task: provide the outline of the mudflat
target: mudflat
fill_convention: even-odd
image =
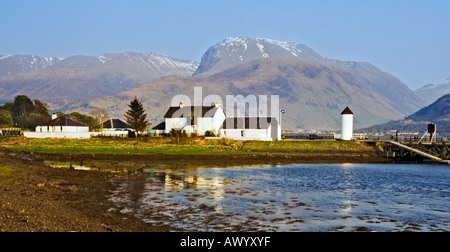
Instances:
[[[130,173],[114,173],[106,171],[87,171],[64,168],[54,168],[46,164],[45,160],[53,160],[74,162],[105,161],[130,161],[159,163],[181,165],[194,165],[198,164],[223,167],[240,165],[261,164],[320,163],[368,163],[385,162],[385,159],[378,157],[373,149],[364,145],[330,142],[316,143],[311,150],[300,149],[308,143],[278,143],[274,146],[267,143],[254,143],[246,144],[246,151],[242,142],[236,149],[235,142],[220,145],[216,144],[204,147],[172,145],[168,147],[160,144],[155,146],[167,150],[166,155],[154,150],[154,143],[138,142],[147,149],[143,149],[133,141],[115,141],[98,140],[78,142],[62,141],[29,141],[13,139],[2,143],[3,150],[0,154],[0,231],[6,232],[164,232],[172,230],[170,226],[161,226],[145,223],[132,215],[113,210],[115,206],[109,199],[123,179],[130,179]],[[180,149],[184,151],[181,153],[174,153]],[[103,144],[108,148],[100,149]]]
[[[108,197],[114,189],[116,181],[124,178],[107,172],[89,171],[83,171],[68,169],[58,169],[50,167],[39,161],[27,161],[12,155],[0,154],[0,232],[7,232],[133,232],[162,232],[169,231],[169,226],[153,226],[145,223],[131,216],[122,214],[116,211],[109,211],[113,204],[108,201]]]

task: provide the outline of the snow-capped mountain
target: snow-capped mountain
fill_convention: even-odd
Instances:
[[[21,94],[50,103],[52,108],[68,112],[75,111],[88,114],[95,108],[104,108],[114,112],[118,118],[128,109],[127,103],[135,96],[139,97],[148,111],[152,113],[153,123],[159,123],[174,95],[181,94],[191,95],[194,87],[203,87],[203,95],[216,94],[224,97],[228,95],[278,95],[280,99],[280,106],[289,111],[284,117],[283,124],[287,129],[339,129],[340,113],[348,105],[355,114],[355,127],[365,127],[401,118],[414,112],[423,106],[423,101],[400,80],[368,63],[336,60],[323,57],[305,45],[268,39],[229,38],[209,48],[204,54],[200,65],[194,62],[179,60],[157,53],[146,54],[130,52],[115,54],[104,54],[97,56],[73,56],[36,71],[0,77],[0,99],[11,99]],[[57,105],[55,99],[64,100]],[[0,56],[5,60],[11,56]]]
[[[144,53],[126,52],[119,54],[103,54],[97,57],[98,61],[105,65],[113,66],[119,64],[129,64],[134,66],[132,67],[137,67],[147,69],[154,73],[158,73],[162,76],[171,75],[177,75],[188,76],[190,72],[194,72],[198,68],[198,63],[191,61],[179,60],[157,52],[146,54]]]
[[[49,57],[43,57],[32,55],[0,55],[0,76],[11,75],[21,73],[25,73],[32,72],[47,68],[59,62],[64,59],[59,58]]]
[[[450,94],[450,79],[449,77],[446,81],[438,83],[430,83],[415,91],[415,93],[423,99],[426,103],[426,105],[428,105],[432,103],[438,99],[440,97],[446,94]]]
[[[336,60],[323,57],[306,46],[296,43],[278,41],[267,39],[228,38],[222,42],[210,47],[203,57],[200,65],[193,77],[170,76],[157,79],[116,95],[98,98],[82,104],[71,104],[71,110],[87,112],[97,107],[108,108],[121,116],[128,108],[127,104],[136,94],[145,105],[147,110],[152,112],[153,124],[159,124],[174,95],[185,94],[192,98],[193,87],[202,87],[203,96],[214,94],[223,97],[230,95],[278,95],[280,100],[280,106],[288,112],[283,117],[283,124],[286,129],[339,129],[342,110],[348,105],[355,114],[355,127],[365,127],[401,118],[418,110],[422,105],[421,99],[400,80],[368,63]]]
[[[176,59],[159,53],[151,53],[147,54],[131,52],[114,54],[110,53],[97,56],[73,56],[63,60],[50,58],[39,58],[35,56],[28,56],[26,62],[33,66],[42,65],[34,71],[22,71],[16,74],[8,74],[0,77],[0,99],[10,99],[21,94],[40,99],[67,99],[71,100],[88,99],[113,94],[130,89],[142,83],[151,81],[160,77],[171,75],[191,76],[197,68],[198,63]],[[5,62],[0,68],[0,70],[6,72],[17,64],[9,64]],[[7,60],[15,56],[2,56],[0,62]]]
[[[209,48],[203,56],[200,64],[194,75],[204,74],[211,75],[235,66],[258,59],[269,58],[297,58],[320,61],[326,59],[308,47],[299,43],[280,41],[269,39],[255,38],[257,39],[249,38],[231,37],[224,40],[224,41]]]
[[[346,71],[351,74],[347,78],[352,78],[365,85],[366,90],[370,90],[378,93],[388,98],[391,105],[395,106],[397,110],[406,115],[412,113],[422,106],[423,101],[418,97],[403,83],[393,76],[382,71],[369,63],[364,62],[344,61],[325,57],[317,53],[307,46],[299,43],[280,41],[269,39],[238,38],[232,37],[225,40],[209,48],[203,56],[200,64],[193,76],[212,76],[218,74],[222,76],[226,73],[226,70],[250,62],[263,59],[298,59],[321,64]],[[306,75],[317,78],[317,69],[303,70]],[[245,75],[249,73],[241,73]]]

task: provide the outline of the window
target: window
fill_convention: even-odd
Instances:
[[[244,130],[241,131],[241,136],[244,137],[245,133],[244,135]]]

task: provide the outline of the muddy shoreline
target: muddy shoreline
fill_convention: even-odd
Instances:
[[[14,155],[0,154],[0,232],[165,232],[169,231],[169,226],[154,226],[146,224],[132,216],[122,214],[116,211],[108,211],[113,207],[113,203],[108,201],[108,197],[116,187],[116,182],[125,179],[119,175],[106,172],[90,171],[81,171],[70,169],[58,169],[52,168],[39,161],[30,161]]]
[[[179,163],[190,163],[208,165],[221,165],[226,166],[241,165],[264,164],[282,164],[305,163],[387,163],[387,158],[379,157],[373,152],[343,152],[341,153],[269,153],[250,155],[222,155],[218,154],[210,155],[167,155],[163,154],[153,155],[122,155],[100,154],[31,154],[34,159],[39,160],[53,160],[78,162],[98,160],[99,161],[128,161],[151,162],[170,163],[174,162]]]
[[[117,189],[119,183],[125,179],[129,179],[128,175],[97,171],[82,171],[71,169],[56,169],[45,164],[44,160],[53,160],[75,162],[102,161],[127,161],[199,164],[215,166],[227,166],[261,164],[318,163],[378,163],[387,161],[377,157],[372,153],[317,154],[313,153],[251,155],[244,156],[218,155],[205,156],[201,155],[176,156],[172,155],[112,155],[28,154],[0,153],[0,232],[7,232],[161,232],[167,232],[171,230],[169,226],[155,226],[144,222],[132,216],[115,211],[111,211],[114,207],[113,203],[108,200],[113,191]]]

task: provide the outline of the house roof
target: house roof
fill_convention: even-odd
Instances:
[[[342,115],[346,114],[350,114],[353,115],[353,112],[349,109],[348,105],[341,114]]]
[[[162,122],[156,126],[151,129],[155,130],[165,130],[166,124],[166,122]]]
[[[212,106],[192,106],[174,107],[170,107],[164,116],[164,118],[188,118],[209,117],[213,117],[219,108],[220,107]]]
[[[63,116],[57,118],[42,125],[40,126],[72,126],[83,127],[87,127],[87,125],[83,123],[77,121],[65,116]]]
[[[222,126],[222,129],[267,129],[272,123],[277,123],[277,121],[275,117],[231,117],[233,118],[227,117]]]
[[[110,129],[124,128],[128,128],[128,124],[119,119],[110,119],[103,122],[103,128]]]

